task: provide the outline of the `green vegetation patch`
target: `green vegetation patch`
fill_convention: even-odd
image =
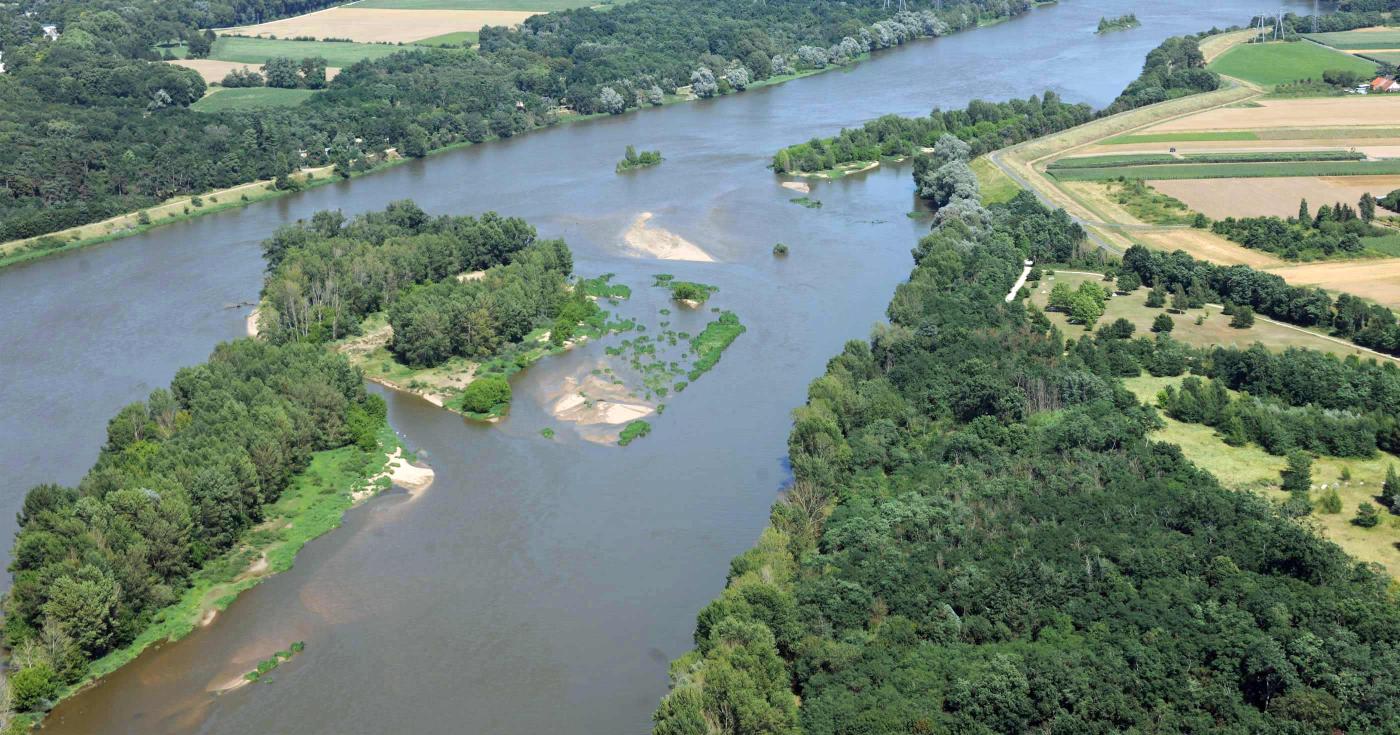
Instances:
[[[1208,65],[1209,70],[1261,85],[1270,86],[1306,79],[1321,79],[1324,71],[1337,70],[1366,74],[1374,72],[1376,65],[1372,62],[1308,42],[1279,42],[1273,43],[1238,45]]]
[[[1287,177],[1386,175],[1400,174],[1400,159],[1370,161],[1314,161],[1202,164],[1186,163],[1123,167],[1112,167],[1077,169],[1057,169],[1050,172],[1058,179],[1066,181],[1097,181],[1119,178],[1135,178],[1147,180],[1176,179]]]
[[[621,173],[632,170],[656,166],[665,161],[659,150],[638,152],[631,144],[626,147],[624,158],[615,165],[615,173]]]
[[[1348,31],[1307,34],[1303,37],[1337,49],[1347,50],[1400,48],[1400,30],[1355,31]]]
[[[1011,201],[1022,188],[1010,177],[984,157],[978,157],[971,162],[970,167],[977,178],[982,203],[986,206]]]
[[[479,33],[474,31],[457,31],[414,41],[415,45],[440,47],[457,46],[465,47],[478,45],[479,41]]]
[[[1170,154],[1115,154],[1057,159],[1047,166],[1047,170],[1054,171],[1151,165],[1179,165],[1197,163],[1241,163],[1264,162],[1327,161],[1357,161],[1365,159],[1365,153],[1345,150],[1323,150],[1319,151],[1264,151],[1196,153],[1176,155]]]
[[[504,415],[508,410],[513,395],[507,378],[503,375],[489,374],[480,377],[469,383],[459,396],[455,405],[468,417],[479,419],[491,419]]]
[[[651,429],[650,423],[644,420],[635,420],[628,423],[621,432],[617,443],[621,446],[626,446],[636,439],[643,437],[650,433]]]
[[[1196,223],[1197,214],[1189,210],[1186,204],[1175,198],[1157,191],[1146,185],[1141,179],[1124,179],[1108,183],[1109,195],[1128,212],[1134,217],[1144,222],[1165,225],[1181,225]]]
[[[306,644],[302,641],[298,641],[291,644],[288,649],[276,652],[273,656],[259,662],[256,669],[245,674],[244,679],[253,682],[257,682],[264,676],[274,670],[282,663],[290,660],[297,654],[304,650]]]
[[[821,201],[805,196],[801,197],[793,198],[790,201],[810,209],[814,209],[821,208],[823,205]]]
[[[191,109],[198,112],[220,112],[232,110],[251,110],[298,106],[316,94],[318,90],[260,87],[238,88],[216,89],[191,105]]]
[[[689,381],[693,382],[710,369],[719,361],[724,350],[736,340],[746,329],[733,312],[723,311],[719,318],[709,323],[702,332],[691,340],[691,352],[696,356],[696,360],[688,374]]]
[[[612,273],[607,273],[594,278],[580,280],[580,286],[586,295],[596,298],[617,299],[626,299],[631,297],[631,288],[624,284],[612,284],[611,279],[616,275]]]
[[[720,289],[716,286],[697,282],[669,280],[655,285],[663,285],[669,288],[672,300],[691,302],[697,305],[702,304],[708,300],[711,295]]]
[[[1132,13],[1112,18],[1105,17],[1101,17],[1096,29],[1096,34],[1103,34],[1115,31],[1126,30],[1138,27],[1142,24],[1137,17]]]
[[[1251,131],[1217,131],[1215,132],[1195,132],[1131,134],[1117,136],[1101,141],[1107,145],[1147,143],[1192,142],[1217,141],[1251,141],[1260,139],[1259,134]]]
[[[340,68],[349,66],[361,60],[383,58],[405,49],[400,45],[329,41],[307,41],[231,36],[221,36],[214,42],[208,58],[222,61],[246,63],[254,67],[262,64],[271,58],[280,56],[298,59],[309,57],[320,57],[326,59],[328,66]]]

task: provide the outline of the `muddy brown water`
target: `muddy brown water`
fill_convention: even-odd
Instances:
[[[668,402],[652,433],[624,449],[587,442],[547,413],[563,380],[595,366],[612,338],[542,362],[516,378],[513,414],[496,427],[474,425],[412,396],[389,395],[392,425],[437,469],[436,483],[416,498],[394,492],[349,512],[343,527],[307,546],[291,570],[246,593],[207,628],[148,652],[103,682],[57,707],[43,728],[54,733],[640,733],[666,686],[666,663],[689,647],[694,615],[722,586],[730,558],[752,544],[789,473],[784,452],[791,411],[845,340],[866,336],[911,265],[909,251],[928,223],[907,217],[915,202],[908,170],[891,166],[812,188],[823,209],[800,208],[765,166],[777,148],[891,112],[906,115],[1050,91],[1102,107],[1137,73],[1146,52],[1168,35],[1246,21],[1259,4],[1167,1],[1149,9],[1114,1],[1051,5],[1004,24],[886,52],[855,67],[744,94],[568,126],[441,155],[366,177],[152,231],[139,237],[0,271],[0,427],[9,482],[0,499],[0,536],[8,541],[25,489],[42,481],[76,482],[95,457],[111,414],[205,357],[217,342],[240,337],[246,310],[223,307],[256,298],[263,268],[257,244],[277,226],[331,207],[354,215],[409,196],[431,213],[499,212],[529,218],[544,236],[567,238],[581,275],[613,272],[635,292],[625,312],[651,316],[668,305],[650,277],[661,272],[722,287],[711,304],[736,311],[748,328],[713,371]],[[641,212],[715,256],[717,263],[659,262],[627,254],[621,234]],[[298,639],[307,649],[262,682],[218,695],[213,690]],[[662,166],[619,177],[612,169],[627,144],[664,152]],[[1140,29],[1096,37],[1097,19],[1132,11],[1143,21]],[[675,312],[673,328],[696,332],[712,313]],[[791,246],[785,260],[769,254],[776,241]]]

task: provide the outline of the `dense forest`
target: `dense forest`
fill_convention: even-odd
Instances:
[[[776,173],[823,171],[844,164],[900,156],[914,156],[916,162],[946,132],[968,143],[973,156],[1083,124],[1097,116],[1088,105],[1064,103],[1054,92],[1046,91],[1043,96],[1000,103],[973,100],[966,109],[949,111],[935,110],[926,118],[906,118],[894,115],[883,116],[856,129],[842,129],[835,137],[814,139],[782,149],[775,154],[772,165]],[[1172,37],[1150,52],[1140,76],[1100,115],[1106,115],[1184,95],[1218,88],[1219,76],[1205,69],[1205,62],[1194,37]],[[924,188],[919,170],[915,172],[916,180]]]
[[[572,326],[592,316],[599,309],[581,290],[569,288],[573,256],[561,240],[537,240],[535,229],[523,220],[487,213],[478,218],[466,216],[429,216],[410,201],[394,202],[383,212],[365,214],[348,221],[337,211],[319,212],[309,220],[284,227],[263,243],[268,272],[263,291],[262,333],[275,343],[330,341],[358,333],[363,319],[373,312],[387,311],[393,331],[391,350],[406,364],[416,367],[437,365],[453,356],[482,357],[494,354],[502,345],[520,342],[534,327],[559,322],[554,335],[566,339]]]
[[[1223,266],[1195,259],[1183,251],[1168,253],[1134,245],[1124,253],[1122,268],[1137,275],[1147,286],[1160,286],[1168,292],[1180,289],[1188,293],[1197,293],[1207,302],[1246,306],[1263,315],[1298,326],[1323,328],[1358,345],[1389,354],[1400,354],[1400,327],[1392,310],[1345,293],[1333,297],[1321,289],[1287,284],[1282,277],[1240,265]]]
[[[516,29],[488,28],[480,33],[480,50],[411,47],[388,57],[350,65],[308,102],[293,108],[196,113],[188,108],[206,89],[196,72],[160,62],[155,45],[196,36],[198,27],[254,21],[322,6],[321,2],[156,3],[152,0],[43,3],[28,1],[0,7],[0,44],[7,70],[0,85],[0,241],[35,236],[148,206],[175,195],[225,187],[261,178],[279,180],[303,165],[335,164],[344,176],[374,164],[388,147],[412,157],[449,144],[509,136],[558,121],[561,110],[616,113],[661,102],[664,94],[687,86],[699,97],[733,92],[776,75],[848,63],[866,52],[968,28],[981,20],[1026,12],[1027,0],[975,0],[953,4],[918,0],[898,14],[881,1],[785,0],[780,2],[641,0],[600,11],[584,8],[535,16]],[[57,24],[61,37],[51,42],[40,33],[40,23]]]
[[[1355,562],[1270,502],[1250,493],[1230,491],[1186,460],[1179,448],[1147,439],[1162,420],[1122,386],[1106,354],[1122,330],[1105,330],[1068,344],[1040,313],[1003,298],[1031,251],[1013,237],[1019,215],[963,204],[944,216],[914,251],[915,268],[868,341],[852,341],[812,385],[788,441],[794,477],[757,546],[732,561],[725,592],[698,614],[693,651],[672,663],[672,688],[653,716],[657,735],[714,733],[1059,732],[1391,732],[1400,728],[1400,615],[1383,572]],[[1353,378],[1367,383],[1370,368],[1354,367]]]
[[[245,530],[262,521],[264,505],[276,500],[295,474],[307,466],[312,452],[354,444],[373,451],[386,414],[383,400],[366,394],[361,375],[341,357],[311,344],[274,345],[246,339],[220,345],[205,364],[179,370],[169,388],[152,391],[148,399],[125,406],[108,424],[107,439],[97,461],[76,487],[43,484],[29,490],[20,513],[10,569],[14,580],[5,605],[5,642],[16,651],[8,684],[17,710],[44,709],[61,684],[80,680],[89,662],[132,641],[160,610],[179,599],[192,574],[230,548]]]

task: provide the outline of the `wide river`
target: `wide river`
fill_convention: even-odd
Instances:
[[[1146,52],[1168,35],[1245,22],[1269,2],[1073,2],[1039,8],[1015,21],[889,51],[855,67],[744,94],[563,127],[429,158],[388,171],[0,272],[0,436],[4,437],[7,485],[0,497],[0,536],[6,550],[25,490],[40,482],[75,483],[94,460],[113,412],[167,382],[179,367],[202,361],[217,342],[241,336],[246,310],[225,306],[256,299],[263,271],[258,243],[278,226],[331,207],[357,214],[409,196],[431,213],[499,212],[528,218],[544,235],[567,238],[581,274],[614,272],[637,293],[625,310],[653,315],[664,305],[649,276],[660,271],[722,287],[712,304],[736,311],[749,327],[712,372],[670,401],[651,435],[624,449],[582,441],[546,411],[565,377],[588,371],[618,337],[549,359],[517,377],[513,415],[495,427],[476,426],[414,397],[390,395],[391,423],[436,468],[437,482],[417,498],[394,492],[348,513],[344,527],[308,545],[293,569],[246,593],[209,627],[153,651],[51,713],[46,733],[642,733],[666,684],[667,661],[689,648],[695,613],[722,588],[729,559],[753,543],[789,473],[785,461],[790,412],[844,341],[864,337],[911,266],[909,251],[928,224],[905,216],[914,204],[909,172],[892,167],[814,188],[821,210],[796,206],[765,165],[777,148],[890,113],[908,115],[1054,90],[1068,100],[1104,106],[1137,74]],[[715,255],[714,264],[659,262],[629,255],[620,235],[642,213]],[[212,690],[296,639],[306,650],[262,683],[219,695]],[[665,153],[662,167],[618,177],[612,167],[628,144]],[[1142,28],[1101,36],[1092,33],[1099,18],[1136,11]],[[709,314],[675,316],[677,328],[696,331]],[[793,249],[785,261],[769,254],[779,240]],[[553,442],[538,435],[548,425],[560,430]]]

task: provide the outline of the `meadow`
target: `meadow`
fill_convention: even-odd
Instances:
[[[220,36],[215,42],[208,59],[260,65],[271,58],[280,56],[298,59],[309,57],[324,57],[329,67],[343,68],[361,60],[382,58],[405,49],[400,45],[345,42],[307,41],[229,36]]]
[[[1356,50],[1400,48],[1400,29],[1373,29],[1337,32],[1306,34],[1304,38],[1341,50]]]
[[[1129,134],[1116,136],[1100,142],[1105,145],[1151,143],[1192,142],[1209,141],[1250,141],[1259,140],[1259,136],[1255,132],[1243,131],[1209,131],[1203,132],[1161,133]]]
[[[550,12],[607,3],[600,3],[595,0],[363,0],[349,5],[354,8],[381,9],[427,10],[486,10]]]
[[[1238,45],[1207,65],[1210,70],[1255,84],[1268,87],[1304,79],[1321,79],[1323,72],[1329,70],[1348,70],[1363,74],[1371,74],[1376,68],[1374,63],[1329,48],[1306,42],[1279,42],[1271,43]]]
[[[317,90],[272,88],[266,87],[251,87],[249,88],[238,88],[216,89],[191,105],[191,109],[198,112],[219,112],[229,110],[245,110],[295,106],[300,104],[316,94]]]

